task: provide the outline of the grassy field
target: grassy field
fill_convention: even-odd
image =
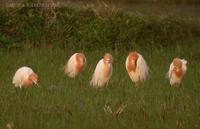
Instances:
[[[107,128],[114,129],[129,128],[145,129],[143,128],[156,129],[182,128],[184,129],[200,127],[200,100],[199,96],[200,88],[199,89],[200,78],[199,65],[200,59],[198,55],[200,51],[195,49],[200,46],[192,42],[189,47],[185,45],[168,48],[154,48],[144,49],[138,46],[133,48],[143,54],[149,65],[151,71],[151,75],[150,79],[136,88],[129,78],[124,66],[125,60],[128,52],[118,52],[110,50],[92,51],[79,50],[85,53],[87,60],[87,65],[82,74],[77,79],[71,79],[63,75],[63,67],[65,62],[75,51],[66,49],[56,48],[51,48],[47,49],[41,48],[34,48],[18,49],[10,51],[6,49],[1,49],[0,54],[0,72],[1,70],[0,79],[0,128],[3,129],[9,123],[13,125],[13,129],[64,129],[98,129]],[[106,51],[112,52],[114,59],[113,68],[113,74],[108,88],[96,91],[97,90],[89,86],[89,82],[92,76],[95,66],[98,61]],[[11,83],[12,78],[17,68],[24,65],[32,67],[39,76],[39,83],[40,87],[35,87],[21,90],[15,89]],[[188,60],[188,70],[181,87],[177,88],[170,87],[169,83],[165,76],[170,63],[175,56],[183,57]],[[116,114],[117,110],[122,106],[126,106],[121,114]],[[107,106],[111,108],[113,114],[103,108]]]
[[[200,129],[200,100],[199,95],[200,73],[199,69],[200,59],[200,41],[199,18],[187,12],[187,16],[177,14],[177,15],[153,15],[144,14],[132,11],[131,14],[122,12],[110,6],[101,5],[96,7],[85,7],[46,8],[28,8],[24,7],[0,9],[0,116],[0,129],[5,129],[7,125],[11,125],[13,129],[176,129]],[[131,50],[135,50],[142,54],[146,60],[150,68],[150,79],[136,87],[131,81],[125,69],[125,63],[126,57]],[[103,56],[105,52],[109,52],[114,56],[113,69],[113,74],[108,87],[100,90],[93,89],[89,84],[92,74],[99,59]],[[26,89],[15,89],[12,83],[12,78],[17,69],[23,65],[30,66],[39,76],[39,83],[40,87],[34,87]],[[179,88],[170,87],[169,82],[166,77],[169,66],[174,57],[185,58],[188,62],[188,70],[182,84]],[[86,56],[87,60],[87,64],[84,70],[80,76],[74,79],[69,78],[64,75],[63,68],[67,59],[75,52],[83,52]]]

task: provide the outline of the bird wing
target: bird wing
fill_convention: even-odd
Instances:
[[[110,67],[111,69],[110,77],[111,77],[113,72],[113,68],[112,63]]]
[[[12,80],[13,84],[14,84],[18,85],[23,83],[24,80],[28,78],[29,75],[33,73],[33,70],[30,68],[26,66],[19,68],[16,72],[13,78],[13,82]]]
[[[76,65],[76,54],[78,53],[75,53],[75,54],[71,56],[69,60],[68,60],[66,65],[65,66],[65,71],[64,69],[65,74],[70,74],[74,72],[75,68],[74,66]]]
[[[101,78],[103,66],[103,59],[101,59],[97,64],[93,75],[92,79],[90,83],[91,85],[99,80],[99,78]]]
[[[101,76],[103,72],[102,69],[103,71],[103,59],[101,59],[98,63],[95,69],[95,75],[97,75]]]
[[[170,65],[169,72],[168,70],[167,76],[170,80],[172,73],[172,72],[174,68],[173,61]]]
[[[127,72],[128,70],[128,56],[126,59],[125,65]]]
[[[146,62],[142,56],[143,55],[138,54],[139,56],[138,60],[137,61],[137,67],[139,74],[141,78],[141,80],[145,80],[147,78],[148,74],[149,68],[146,63]]]
[[[187,69],[187,64],[186,66],[187,62],[185,59],[183,59],[181,60],[183,64],[182,69],[183,69],[183,73],[184,75]]]

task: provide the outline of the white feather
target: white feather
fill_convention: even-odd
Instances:
[[[183,74],[184,76],[187,70],[187,61],[184,59],[181,60],[183,64],[182,66],[183,72]]]
[[[23,85],[23,81],[28,78],[30,74],[34,73],[32,69],[26,66],[22,66],[24,67],[19,68],[16,72],[13,78],[12,82],[15,86],[16,87],[20,87],[20,89]]]
[[[90,84],[91,85],[97,88],[105,86],[106,82],[107,84],[112,74],[112,66],[110,63],[110,67],[111,71],[108,77],[104,77],[103,74],[103,69],[105,64],[104,63],[103,59],[101,59],[98,63],[95,69],[94,73],[92,77],[92,81],[91,79]]]
[[[174,68],[173,61],[170,65],[170,66],[169,70],[167,74],[169,79],[171,78],[172,72],[172,71]]]
[[[76,55],[79,53],[76,53],[72,55],[65,66],[64,73],[65,71],[65,75],[66,74],[70,77],[75,77],[76,75],[76,71],[75,67],[77,63],[76,60]]]
[[[149,69],[147,64],[146,63],[146,62],[142,56],[143,55],[141,55],[138,53],[137,53],[139,57],[138,58],[136,65],[136,69],[135,72],[132,71],[128,73],[130,77],[133,82],[140,82],[144,81],[148,78],[149,74]],[[128,69],[128,65],[129,61],[127,56],[126,63],[126,69]]]
[[[181,59],[182,63],[183,63],[182,67],[183,73],[184,76],[187,70],[187,61],[185,59]]]
[[[187,64],[187,60],[183,59],[181,59],[182,63],[186,65]]]
[[[182,80],[182,77],[177,77],[173,71],[174,68],[173,61],[170,65],[169,71],[168,72],[168,76],[170,83],[170,85],[180,84]],[[182,65],[183,77],[185,75],[187,68],[186,63],[187,65],[187,61],[185,59],[181,59]]]
[[[137,71],[139,72],[140,78],[139,76],[140,80],[141,81],[145,81],[148,77],[149,73],[149,69],[146,63],[146,62],[142,56],[143,55],[138,54],[139,56],[138,60],[137,61]]]

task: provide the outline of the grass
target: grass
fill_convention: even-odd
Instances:
[[[136,88],[128,76],[125,69],[124,64],[128,51],[124,52],[113,51],[108,49],[99,51],[89,51],[81,50],[87,56],[87,65],[82,74],[77,79],[70,79],[63,74],[63,68],[65,61],[76,51],[59,48],[52,48],[48,49],[40,48],[34,48],[18,49],[10,51],[6,49],[1,49],[0,54],[0,69],[0,108],[0,128],[5,128],[8,122],[14,125],[13,129],[42,129],[46,128],[51,129],[61,129],[65,128],[70,129],[95,129],[110,128],[114,129],[129,128],[133,128],[142,129],[147,128],[151,129],[160,128],[164,129],[175,128],[181,128],[185,129],[192,128],[200,128],[200,115],[199,94],[200,90],[199,85],[199,57],[193,56],[200,52],[196,48],[200,46],[192,43],[190,47],[182,45],[171,48],[164,48],[160,49],[156,48],[148,51],[136,45],[134,49],[141,53],[147,61],[151,70],[151,78],[147,81]],[[106,50],[112,52],[114,59],[113,70],[113,74],[108,88],[97,91],[88,85],[96,64]],[[21,90],[15,89],[11,83],[12,78],[17,68],[25,65],[32,67],[39,76],[39,81],[40,87],[35,87]],[[188,70],[181,87],[177,88],[170,87],[168,80],[164,77],[167,71],[170,63],[175,56],[183,57],[188,60]],[[126,105],[122,113],[117,116],[103,110],[105,105],[109,106],[114,113],[121,105]]]
[[[200,35],[198,18],[184,18],[177,16],[148,16],[135,13],[127,14],[119,11],[113,10],[108,7],[70,8],[69,7],[52,9],[53,8],[31,8],[22,7],[22,8],[0,9],[0,99],[0,129],[6,128],[7,124],[13,125],[13,129],[105,129],[120,129],[124,128],[129,129],[170,129],[176,128],[187,129],[189,128],[196,129],[200,128],[200,101],[199,94],[200,90],[199,85],[200,81],[199,76],[200,51],[199,36]],[[142,54],[149,66],[151,71],[149,80],[137,87],[131,81],[124,66],[126,57],[131,50],[135,50]],[[96,64],[105,52],[110,52],[114,56],[113,70],[113,74],[108,88],[97,90],[89,86],[89,82],[91,78]],[[35,72],[39,75],[39,83],[40,87],[34,87],[22,90],[13,88],[12,78],[17,69],[24,65],[32,67]],[[170,63],[174,57],[180,57],[188,60],[188,69],[182,85],[178,88],[170,87],[169,82],[164,76],[168,70]],[[71,55],[77,51],[81,51],[86,55],[87,61],[87,66],[79,77],[72,79],[65,76],[63,71],[63,67],[66,61]],[[117,114],[121,106],[123,111]]]

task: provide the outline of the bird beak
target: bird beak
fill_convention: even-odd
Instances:
[[[33,81],[34,84],[39,87],[39,84],[35,81]]]

